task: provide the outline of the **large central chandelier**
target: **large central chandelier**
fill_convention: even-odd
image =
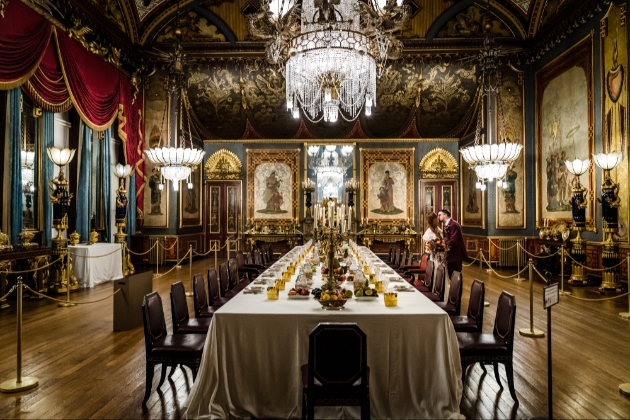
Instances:
[[[174,191],[178,191],[180,181],[188,179],[188,188],[192,190],[191,174],[192,170],[201,163],[205,154],[203,150],[194,148],[190,123],[189,107],[184,105],[186,94],[184,83],[184,72],[185,58],[181,43],[178,39],[174,44],[174,52],[167,55],[169,63],[169,76],[167,82],[168,95],[174,99],[175,105],[179,100],[180,110],[180,124],[179,128],[181,133],[178,142],[177,135],[173,140],[166,124],[168,105],[168,100],[165,104],[159,145],[144,151],[149,160],[160,167],[161,173],[164,178],[171,181]],[[189,147],[186,147],[186,137],[183,129],[184,109],[188,120]],[[162,183],[159,189],[163,189]]]
[[[251,36],[267,39],[266,52],[267,61],[283,67],[286,78],[286,92],[287,108],[296,119],[301,116],[298,108],[302,107],[305,116],[312,122],[324,121],[335,122],[340,116],[348,121],[356,119],[364,106],[366,115],[370,115],[376,96],[376,79],[384,72],[386,60],[399,58],[402,52],[402,43],[394,37],[393,33],[404,28],[410,18],[410,8],[399,0],[362,1],[358,0],[304,0],[301,8],[291,0],[263,0],[260,11],[247,17]]]
[[[499,52],[493,45],[493,40],[490,34],[486,34],[484,41],[484,48],[478,57],[482,72],[479,92],[481,97],[495,95],[498,116],[498,121],[496,133],[494,140],[490,135],[486,135],[487,142],[480,145],[482,120],[482,107],[480,101],[474,145],[460,149],[462,157],[476,173],[478,179],[477,187],[485,191],[485,181],[498,180],[498,186],[508,186],[503,181],[510,166],[519,156],[523,146],[509,140],[505,126],[499,84]]]

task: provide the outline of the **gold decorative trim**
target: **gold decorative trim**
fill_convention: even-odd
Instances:
[[[233,180],[240,179],[242,174],[242,164],[239,158],[232,152],[225,149],[221,149],[208,158],[204,166],[205,178],[213,180]]]
[[[459,166],[457,161],[451,153],[441,148],[434,149],[423,157],[419,165],[420,177],[424,179],[451,179],[456,178],[459,172]]]
[[[319,144],[352,145],[358,143],[433,143],[437,142],[446,143],[458,143],[460,139],[458,138],[384,138],[380,139],[376,138],[341,138],[339,139],[310,139],[307,141]],[[228,144],[235,143],[239,144],[248,143],[259,143],[262,141],[273,143],[294,144],[292,143],[299,144],[304,143],[304,139],[248,139],[220,140],[208,139],[204,140],[204,143],[216,144]]]

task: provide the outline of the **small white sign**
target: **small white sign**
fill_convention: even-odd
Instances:
[[[548,286],[544,287],[544,299],[543,306],[545,310],[552,306],[559,302],[559,290],[558,283],[555,283]]]

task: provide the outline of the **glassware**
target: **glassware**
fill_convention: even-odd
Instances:
[[[279,279],[275,281],[275,287],[279,289],[280,290],[285,290],[285,284],[286,284],[284,280],[281,280]]]
[[[398,303],[397,293],[395,292],[387,292],[385,293],[384,294],[384,298],[385,306],[388,307],[396,307]]]

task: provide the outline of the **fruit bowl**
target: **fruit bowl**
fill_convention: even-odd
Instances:
[[[318,300],[320,304],[321,304],[323,309],[328,310],[340,310],[344,309],[344,306],[347,300],[348,299],[338,299],[336,300]]]

